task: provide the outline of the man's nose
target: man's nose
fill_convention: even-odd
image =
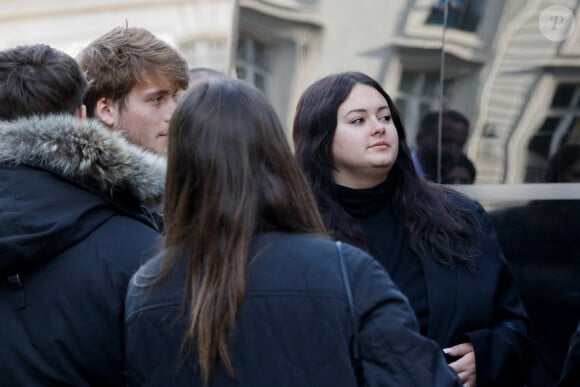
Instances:
[[[177,103],[174,99],[170,99],[167,104],[166,107],[164,117],[164,121],[168,122],[170,121],[174,111],[175,111],[177,104]]]

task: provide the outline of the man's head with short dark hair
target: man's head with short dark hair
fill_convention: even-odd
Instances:
[[[469,122],[465,116],[458,112],[453,110],[447,110],[442,113],[442,130],[441,159],[442,175],[448,173],[453,166],[460,158],[469,133]],[[421,120],[419,129],[416,136],[417,152],[422,168],[425,172],[427,178],[434,180],[437,175],[438,131],[439,113],[435,111],[430,111]]]
[[[474,184],[476,176],[476,171],[475,166],[471,160],[463,153],[458,160],[453,166],[450,170],[443,178],[443,184]]]
[[[197,67],[189,69],[189,88],[198,84],[204,83],[205,82],[209,82],[222,80],[226,78],[225,74],[217,70],[211,68],[201,67]]]
[[[0,120],[12,120],[22,117],[60,113],[75,114],[83,104],[83,99],[87,86],[87,82],[77,62],[69,55],[47,45],[38,44],[36,45],[24,45],[0,51]]]
[[[177,50],[155,36],[148,30],[141,28],[117,27],[101,36],[89,44],[78,56],[78,60],[89,81],[89,87],[84,100],[87,107],[87,116],[98,118],[111,129],[124,131],[128,139],[135,143],[158,153],[165,153],[168,122],[175,107],[173,99],[178,91],[187,89],[189,76],[187,63]]]

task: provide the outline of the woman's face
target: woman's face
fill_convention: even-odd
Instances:
[[[373,87],[356,83],[347,98],[339,107],[337,114],[337,125],[331,148],[335,165],[337,169],[334,173],[334,179],[336,184],[352,188],[368,188],[373,187],[384,181],[395,162],[398,152],[398,134],[391,117],[391,113],[386,99]]]

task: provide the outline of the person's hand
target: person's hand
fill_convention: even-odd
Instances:
[[[464,343],[442,349],[446,355],[453,357],[458,357],[458,359],[448,364],[458,375],[464,387],[476,387],[476,360],[473,345],[470,343]]]

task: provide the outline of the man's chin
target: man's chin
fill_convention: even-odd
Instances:
[[[159,136],[157,137],[155,142],[146,148],[150,151],[159,155],[166,156],[167,156],[168,142],[168,138],[165,134],[164,136]]]

